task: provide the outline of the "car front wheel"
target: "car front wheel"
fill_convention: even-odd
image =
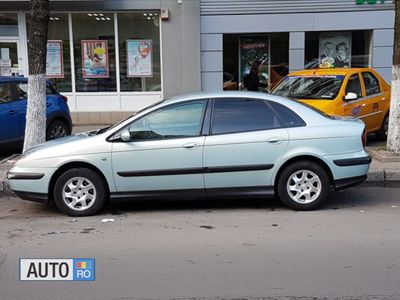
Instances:
[[[89,169],[83,168],[76,168],[67,171],[60,176],[56,182],[54,189],[54,200],[57,206],[61,211],[70,216],[87,216],[95,214],[101,210],[105,203],[107,192],[106,194],[105,184],[102,178],[95,172]]]
[[[330,185],[329,178],[325,170],[320,166],[314,162],[310,161],[300,161],[289,165],[283,171],[278,180],[277,191],[282,202],[289,207],[296,210],[312,210],[316,208],[325,200],[329,193]]]

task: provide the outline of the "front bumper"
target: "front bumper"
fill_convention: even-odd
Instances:
[[[14,191],[14,192],[17,196],[23,200],[33,201],[35,202],[48,203],[49,201],[48,194],[39,193],[27,192],[18,191]]]

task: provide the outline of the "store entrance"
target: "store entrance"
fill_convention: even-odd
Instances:
[[[19,76],[18,45],[18,41],[8,40],[0,40],[0,76]]]
[[[284,76],[288,74],[289,42],[289,33],[258,33],[256,34],[224,34],[223,39],[223,90],[238,90],[267,91],[276,85]]]

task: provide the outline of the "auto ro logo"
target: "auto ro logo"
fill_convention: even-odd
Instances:
[[[95,258],[73,258],[65,259],[43,258],[20,258],[20,280],[25,281],[95,281]]]

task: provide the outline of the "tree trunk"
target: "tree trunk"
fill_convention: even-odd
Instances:
[[[24,152],[36,145],[45,142],[46,130],[46,64],[47,42],[47,37],[49,17],[49,0],[31,0],[31,25],[29,33],[29,42],[28,46],[29,54],[29,66],[28,89],[28,101],[26,118],[25,137],[23,151]]]
[[[391,100],[389,120],[389,126],[387,144],[387,150],[395,153],[400,155],[400,5],[399,0],[395,0],[395,26],[393,56],[392,78],[391,93]]]

